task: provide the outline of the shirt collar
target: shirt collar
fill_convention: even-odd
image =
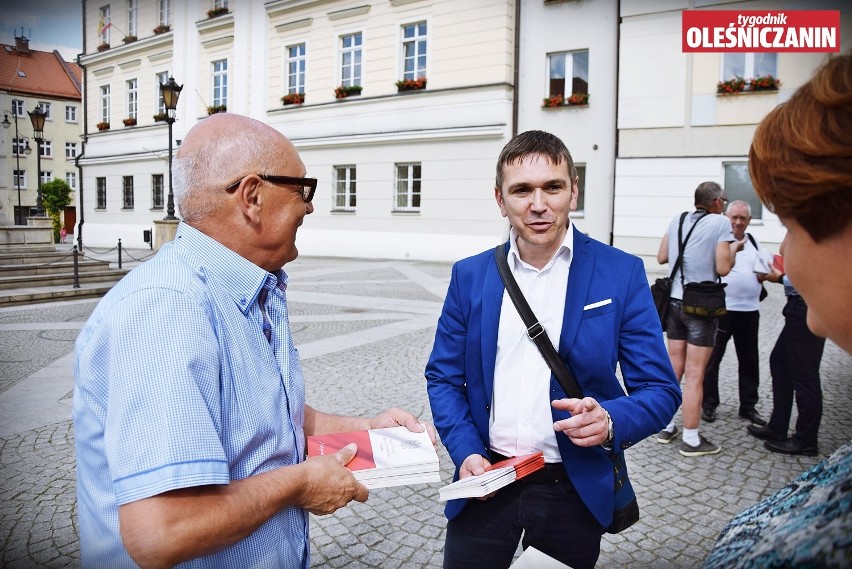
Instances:
[[[565,254],[569,265],[573,256],[573,224],[569,219],[566,233],[560,246],[553,256],[541,270],[542,271],[547,270],[553,263],[556,258]],[[510,230],[509,243],[510,243],[509,254],[510,258],[514,258],[516,267],[520,265],[532,270],[539,271],[539,270],[525,262],[521,259],[517,244],[518,235],[514,228],[510,226]]]
[[[183,250],[191,254],[196,270],[219,283],[241,311],[245,314],[249,311],[267,280],[270,288],[274,288],[279,281],[286,285],[288,277],[282,268],[272,274],[188,224],[181,222],[178,227],[173,245],[179,251]]]

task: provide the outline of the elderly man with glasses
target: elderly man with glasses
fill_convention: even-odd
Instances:
[[[727,201],[724,191],[716,182],[700,183],[694,194],[695,212],[675,215],[661,241],[657,257],[659,264],[675,263],[679,255],[679,240],[686,241],[680,266],[674,275],[666,325],[669,357],[677,379],[684,378],[682,410],[683,420],[682,444],[679,449],[681,455],[689,457],[717,454],[722,449],[699,434],[699,424],[701,419],[704,373],[715,343],[717,324],[717,318],[704,318],[683,312],[683,283],[715,281],[720,277],[727,275],[735,264],[737,251],[743,248],[746,237],[739,241],[734,237],[730,220],[721,214]],[[657,442],[668,445],[679,433],[673,419],[657,436]]]
[[[163,246],[156,257],[133,270],[103,298],[78,337],[73,410],[77,458],[77,492],[82,566],[92,567],[172,566],[191,560],[191,567],[309,567],[308,512],[327,515],[353,500],[365,501],[369,493],[344,466],[358,450],[353,444],[332,455],[304,460],[307,435],[404,425],[415,432],[425,429],[412,414],[394,407],[370,419],[326,414],[306,405],[303,373],[289,328],[285,264],[297,258],[296,231],[311,211],[317,179],[305,177],[305,167],[291,141],[260,121],[231,114],[215,114],[190,129],[176,157],[175,193],[182,218],[174,241]]]

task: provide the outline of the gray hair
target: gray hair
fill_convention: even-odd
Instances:
[[[202,221],[216,211],[224,198],[225,188],[230,184],[249,174],[273,174],[268,169],[275,163],[274,154],[280,147],[279,133],[258,121],[246,118],[249,123],[245,128],[234,129],[225,136],[207,136],[199,140],[192,140],[191,149],[185,147],[176,156],[173,163],[173,189],[177,206],[184,221],[194,223]]]
[[[711,207],[715,199],[723,197],[724,192],[721,186],[715,182],[707,181],[698,185],[695,191],[694,198],[694,205],[697,207]]]
[[[729,213],[733,206],[743,206],[746,208],[748,216],[751,217],[752,213],[750,204],[748,202],[741,200],[735,200],[731,202],[730,201],[726,209],[726,213]]]

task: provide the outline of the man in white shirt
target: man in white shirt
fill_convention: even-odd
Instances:
[[[765,290],[754,270],[755,264],[760,254],[759,244],[755,238],[746,232],[751,220],[751,208],[747,202],[739,200],[729,203],[725,215],[730,219],[735,240],[742,241],[748,235],[742,250],[736,254],[736,263],[729,273],[721,280],[728,284],[725,290],[727,313],[719,318],[714,348],[705,371],[702,419],[710,423],[716,420],[716,410],[720,403],[718,380],[720,364],[724,356],[728,342],[733,337],[738,361],[739,396],[739,416],[761,426],[766,425],[766,420],[759,415],[755,408],[758,401],[759,373],[759,353],[758,342],[759,320],[759,306],[761,291]]]

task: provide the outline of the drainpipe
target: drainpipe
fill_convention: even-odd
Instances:
[[[615,96],[615,109],[614,113],[615,119],[614,126],[615,130],[614,149],[613,181],[610,210],[611,217],[609,245],[614,246],[614,236],[615,202],[616,172],[615,163],[617,162],[619,154],[619,136],[620,132],[618,126],[618,113],[620,93],[620,35],[622,22],[621,13],[621,0],[617,1],[617,16],[616,47],[615,52],[616,58],[615,63],[616,67],[615,79],[616,83]]]
[[[77,55],[77,64],[81,67],[82,71],[83,90],[82,91],[82,109],[83,131],[81,146],[81,151],[75,158],[75,165],[78,171],[79,186],[78,197],[79,219],[77,230],[77,248],[80,253],[83,253],[83,243],[84,207],[84,185],[83,170],[80,160],[85,154],[87,139],[87,71],[86,67],[81,64],[81,54]],[[83,50],[85,53],[86,39],[86,0],[82,0],[83,32]]]
[[[515,26],[514,49],[513,91],[512,114],[512,137],[517,136],[518,126],[519,102],[519,84],[520,30],[521,4],[524,0],[516,0],[515,5]]]

